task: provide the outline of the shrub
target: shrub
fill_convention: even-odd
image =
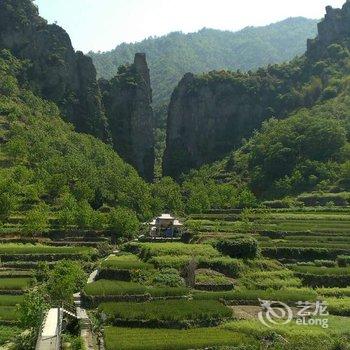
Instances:
[[[224,319],[232,317],[232,311],[228,308],[219,302],[214,300],[195,300],[191,301],[187,300],[159,300],[157,301],[138,303],[104,303],[99,306],[99,311],[105,313],[110,321],[115,325],[124,325],[129,324],[133,325],[159,327],[175,327],[186,328],[190,326],[215,326]]]
[[[156,243],[158,244],[150,243],[142,243],[138,244],[139,253],[141,258],[147,260],[155,256],[170,255],[176,256],[181,255],[186,255],[195,257],[198,256],[202,256],[213,257],[220,256],[219,252],[211,246],[206,244],[195,244],[173,243]]]
[[[37,254],[35,255],[42,254],[92,254],[94,251],[94,249],[86,247],[66,246],[68,247],[47,246],[39,244],[34,245],[30,244],[25,244],[10,243],[6,244],[0,244],[0,258],[2,259],[1,255],[29,254]]]
[[[164,255],[160,256],[155,256],[148,260],[148,262],[154,265],[155,267],[160,268],[172,268],[181,269],[185,267],[193,258],[191,256],[187,255],[181,255],[177,256],[171,255]]]
[[[216,271],[208,270],[197,270],[195,274],[195,289],[204,290],[217,291],[228,290],[232,290],[234,285],[232,281],[222,274]]]
[[[345,267],[350,266],[350,255],[341,255],[337,257],[337,262],[340,267]]]
[[[326,299],[326,301],[328,305],[327,309],[330,313],[331,314],[341,316],[350,316],[350,297],[346,297],[348,298],[338,299],[334,298]]]
[[[345,252],[341,249],[315,248],[290,247],[289,247],[271,247],[267,248],[262,248],[262,254],[267,257],[277,259],[292,259],[300,261],[321,260],[331,260],[336,259],[337,256]]]
[[[197,328],[185,330],[165,329],[122,328],[106,327],[104,334],[106,350],[161,350],[165,349],[170,350],[179,350],[213,348],[221,346],[230,346],[237,347],[243,344],[258,346],[258,341],[249,336],[219,328]]]
[[[140,224],[135,212],[129,209],[125,208],[114,208],[108,215],[108,225],[109,229],[113,232],[119,237],[132,238],[138,233]]]
[[[173,287],[156,287],[148,286],[138,283],[132,282],[118,281],[102,280],[98,280],[98,281],[85,285],[84,292],[85,294],[91,296],[138,296],[148,294],[154,297],[182,296],[187,295],[188,293],[188,289],[181,287],[171,288]]]
[[[28,212],[25,219],[25,224],[23,229],[25,233],[34,235],[35,234],[41,234],[47,232],[49,229],[49,208],[46,204],[42,203],[41,203],[29,211]]]
[[[262,271],[245,273],[243,277],[239,281],[239,285],[249,289],[279,289],[286,288],[301,287],[301,279],[295,278],[293,272],[286,270],[281,270],[279,271]]]
[[[131,282],[117,281],[102,280],[98,280],[98,281],[85,285],[84,292],[88,295],[93,295],[91,296],[98,295],[142,295],[146,293],[146,287],[140,284],[135,283]]]
[[[181,277],[178,271],[178,270],[172,268],[168,268],[160,271],[155,274],[152,281],[152,284],[157,286],[168,287],[179,287],[184,286],[184,281]]]
[[[258,246],[258,242],[253,238],[240,238],[236,239],[221,239],[214,243],[215,246],[220,252],[233,258],[253,259],[257,257],[259,252]]]
[[[10,326],[0,326],[0,346],[4,344],[12,339],[17,335],[21,333],[22,330],[18,327],[12,325]]]
[[[316,289],[317,293],[321,296],[328,297],[333,297],[337,298],[350,297],[350,287],[348,288],[318,288]]]
[[[244,264],[240,261],[238,259],[234,259],[229,257],[212,257],[214,258],[199,257],[198,260],[198,267],[201,268],[209,268],[220,272],[228,276],[233,277],[238,277],[241,272],[242,272],[244,268]]]
[[[332,260],[315,260],[314,262],[315,266],[322,267],[334,267],[336,266],[336,262]]]
[[[102,262],[101,267],[102,269],[123,270],[134,270],[151,269],[154,267],[150,264],[142,261],[136,256],[131,254],[128,255],[112,256]]]
[[[73,301],[73,293],[80,291],[83,287],[85,283],[87,277],[80,263],[72,261],[63,260],[57,263],[49,273],[49,278],[47,282],[46,287],[51,299],[56,302]]]
[[[260,290],[238,289],[233,291],[219,292],[207,292],[197,291],[193,292],[193,299],[214,300],[218,300],[222,299],[228,301],[234,301],[239,304],[248,304],[259,305],[259,299],[266,300],[276,300],[289,303],[294,303],[301,300],[304,301],[309,301],[311,302],[317,300],[317,294],[314,290],[310,289],[300,288],[285,288],[287,289],[275,290]]]

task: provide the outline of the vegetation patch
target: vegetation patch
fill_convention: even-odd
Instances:
[[[115,325],[128,325],[137,326],[181,328],[187,328],[191,326],[214,326],[226,319],[232,317],[232,311],[228,308],[219,302],[214,300],[162,300],[139,303],[104,303],[99,306],[99,311],[105,313],[110,321]]]
[[[170,255],[171,256],[184,256],[184,255],[196,257],[196,256],[217,257],[221,255],[216,249],[209,245],[203,244],[192,244],[178,243],[172,242],[174,243],[156,243],[158,244],[150,243],[132,243],[125,246],[125,249],[134,250],[138,251],[141,258],[147,260],[153,257],[158,256]]]
[[[104,336],[105,340],[106,350],[175,350],[198,349],[211,347],[226,346],[240,347],[243,343],[247,346],[252,345],[257,346],[258,342],[248,335],[243,335],[232,331],[219,328],[195,328],[186,330],[166,329],[121,328],[112,327],[106,327]]]
[[[195,276],[195,289],[203,290],[216,291],[228,290],[232,290],[234,286],[233,281],[228,278],[219,272],[207,269],[201,269],[196,271]]]
[[[285,302],[293,303],[302,300],[311,302],[317,300],[317,293],[311,289],[299,288],[294,289],[270,290],[259,290],[239,289],[232,291],[221,292],[217,292],[197,291],[193,292],[193,298],[200,300],[218,300],[222,299],[226,301],[231,301],[238,304],[240,303],[245,304],[260,305],[259,299],[266,300],[277,300]]]
[[[32,282],[32,279],[28,278],[0,278],[0,290],[9,290],[7,291],[15,290],[19,290],[23,291],[27,288],[29,287]]]

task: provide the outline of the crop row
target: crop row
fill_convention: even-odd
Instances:
[[[186,328],[189,326],[213,326],[218,324],[225,319],[232,318],[232,310],[215,300],[159,300],[155,301],[138,303],[132,302],[104,303],[100,304],[99,311],[104,313],[112,324],[117,325],[133,325],[157,327],[182,328]]]
[[[105,340],[106,350],[181,350],[192,349],[213,348],[219,346],[239,346],[243,344],[247,346],[252,345],[257,349],[258,342],[251,337],[227,330],[219,328],[196,328],[183,330],[171,329],[157,329],[135,328],[128,328],[106,327],[104,335]]]

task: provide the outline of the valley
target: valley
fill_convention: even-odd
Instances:
[[[0,350],[283,350],[349,350],[350,336],[350,0],[338,9],[327,6],[325,16],[314,29],[315,20],[293,18],[265,27],[251,28],[235,33],[206,29],[194,34],[173,33],[161,38],[151,38],[140,43],[120,46],[112,52],[85,55],[74,49],[66,30],[41,18],[35,2],[28,0],[1,0],[0,5]],[[185,71],[172,67],[177,56],[189,63]],[[246,57],[243,67],[237,64]]]

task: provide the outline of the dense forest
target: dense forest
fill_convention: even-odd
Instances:
[[[161,37],[152,37],[138,43],[120,45],[110,52],[98,53],[89,52],[96,67],[99,77],[110,78],[116,74],[119,66],[132,61],[136,52],[146,52],[151,72],[151,76],[154,98],[154,104],[157,110],[162,104],[167,103],[174,88],[183,75],[188,72],[199,73],[222,69],[244,70],[255,69],[268,64],[283,62],[303,53],[306,47],[306,39],[315,37],[317,32],[316,25],[317,21],[300,17],[301,18],[290,18],[283,21],[263,27],[249,27],[237,32],[223,31],[205,28],[195,33],[184,34],[178,31]]]

